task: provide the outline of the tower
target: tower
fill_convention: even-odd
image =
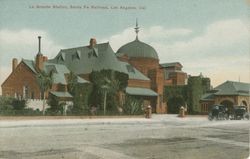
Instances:
[[[135,30],[136,36],[136,40],[138,40],[138,35],[140,26],[139,28],[138,25],[138,21],[136,17],[136,27],[134,28]]]

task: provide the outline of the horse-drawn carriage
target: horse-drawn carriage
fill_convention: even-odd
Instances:
[[[249,119],[249,113],[247,113],[247,108],[244,106],[235,106],[234,109],[232,116],[234,120]]]
[[[208,119],[211,120],[215,120],[213,119],[218,120],[222,120],[229,119],[229,115],[228,110],[224,105],[213,105],[213,106],[210,112],[209,111]]]
[[[227,106],[221,105],[213,105],[212,108],[209,113],[208,118],[210,120],[228,120],[228,119],[232,120],[236,120],[247,119],[249,120],[249,113],[247,113],[247,108],[244,106],[234,106],[232,110],[230,112]]]

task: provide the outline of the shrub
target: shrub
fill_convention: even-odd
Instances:
[[[33,115],[41,115],[41,112],[38,110],[34,110],[30,108],[26,108],[26,100],[21,100],[11,97],[5,97],[1,96],[0,99],[0,115],[26,115],[30,116]]]
[[[59,102],[58,98],[52,95],[50,95],[48,99],[47,103],[50,107],[46,109],[46,114],[49,115],[62,115],[63,109],[63,103],[59,103]]]
[[[143,101],[141,99],[137,99],[131,96],[127,95],[126,97],[125,104],[123,106],[123,110],[125,114],[130,115],[136,115],[143,114]]]

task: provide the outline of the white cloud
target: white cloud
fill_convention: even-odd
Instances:
[[[190,35],[195,32],[187,28],[165,28],[162,26],[153,26],[149,28],[142,28],[139,34],[139,39],[149,44],[155,48],[158,53],[161,62],[169,62],[180,61],[184,66],[185,71],[193,75],[197,75],[201,72],[211,78],[213,84],[217,85],[226,80],[237,80],[240,75],[241,81],[250,82],[250,76],[248,72],[250,72],[249,66],[250,62],[250,46],[248,25],[239,19],[228,19],[230,20],[217,21],[207,26],[201,34],[191,37]],[[123,45],[135,39],[135,34],[133,28],[128,28],[123,31],[105,39],[105,41],[110,41],[112,47],[115,51]],[[186,40],[180,40],[181,38]]]
[[[240,76],[242,81],[246,82],[250,82],[249,72],[250,72],[249,66],[250,62],[249,60],[250,58],[249,31],[246,24],[244,24],[241,20],[237,19],[231,19],[233,20],[228,20],[216,22],[212,24],[208,25],[203,34],[193,38],[186,41],[177,41],[172,44],[168,44],[160,43],[155,44],[155,48],[159,51],[159,55],[162,62],[171,60],[184,62],[183,63],[186,71],[198,74],[199,72],[203,72],[207,74],[207,76],[211,76],[212,82],[216,85],[222,82],[222,81],[218,79],[231,80],[235,80]],[[153,41],[151,45],[154,45]]]
[[[65,48],[64,47],[56,43],[48,33],[44,31],[40,30],[27,29],[17,30],[3,29],[1,30],[0,31],[0,85],[1,85],[11,72],[11,62],[14,57],[19,59],[19,62],[22,58],[26,59],[30,59],[32,60],[34,58],[38,51],[38,40],[37,38],[39,35],[42,36],[42,40],[41,44],[42,46],[41,50],[44,55],[49,57],[50,58],[54,57],[60,50],[60,49]],[[1,90],[0,93],[1,95]]]
[[[178,55],[183,56],[187,58],[191,55],[195,55],[197,57],[207,57],[208,55],[213,56],[220,55],[229,56],[233,56],[236,54],[236,50],[242,54],[246,53],[246,49],[249,44],[249,32],[246,25],[241,21],[237,19],[231,20],[221,21],[214,23],[208,26],[203,34],[192,39],[185,41],[178,41],[170,45],[160,44],[160,54],[162,49],[169,51],[170,55]],[[229,50],[233,48],[235,50]]]
[[[31,59],[30,58],[30,57],[34,57],[38,51],[38,41],[37,37],[42,35],[42,39],[41,44],[42,45],[41,49],[42,53],[50,58],[51,57],[58,53],[61,48],[63,48],[64,47],[60,45],[55,42],[47,32],[40,30],[25,29],[19,30],[15,30],[3,29],[1,30],[0,31],[0,52],[1,50],[0,58],[3,57],[2,54],[5,53],[11,54],[12,57],[25,58]]]
[[[168,39],[173,38],[179,36],[183,36],[190,35],[192,32],[192,30],[184,28],[177,28],[171,29],[165,28],[161,26],[151,26],[153,27],[143,29],[141,32],[140,38],[144,39],[142,40],[147,40],[147,41],[151,39],[157,40]]]
[[[100,39],[100,42],[105,42],[109,41],[111,46],[114,50],[115,51],[117,51],[119,48],[120,47],[125,44],[129,42],[134,40],[135,39],[135,35],[134,31],[130,28],[126,28],[125,30],[119,33],[115,34],[108,38]]]
[[[153,26],[149,28],[141,28],[139,32],[139,39],[145,42],[156,41],[162,41],[168,39],[175,38],[173,37],[185,36],[190,35],[192,32],[192,30],[184,28],[177,28],[171,29],[165,28],[161,26]],[[109,41],[114,51],[116,51],[123,45],[134,40],[135,40],[136,36],[135,32],[133,28],[127,28],[121,32],[117,33],[108,38],[101,39],[100,42],[104,42]]]

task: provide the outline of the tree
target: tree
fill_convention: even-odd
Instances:
[[[103,105],[104,111],[104,115],[106,115],[106,111],[107,99],[107,94],[110,93],[114,94],[115,93],[119,90],[116,90],[120,87],[116,85],[120,83],[118,82],[117,81],[113,79],[109,79],[108,77],[104,77],[102,81],[103,82],[98,83],[100,84],[99,86],[98,84],[99,90],[104,97],[104,101]]]
[[[78,79],[77,75],[72,72],[70,72],[70,73],[67,77],[68,83],[67,87],[68,87],[69,92],[73,97],[73,106],[71,110],[73,114],[79,114],[83,113],[86,109],[87,108],[88,110],[89,98],[89,97],[92,91],[92,84],[90,83],[78,83]]]
[[[68,78],[68,89],[70,93],[74,96],[75,95],[75,91],[77,87],[77,75],[75,75],[71,70],[70,75],[69,73],[67,80]]]
[[[12,104],[13,104],[13,102],[14,98],[12,97],[10,97],[0,96],[0,115],[13,115],[14,113],[14,108]]]
[[[48,73],[47,73],[44,71],[40,71],[37,75],[37,81],[40,88],[41,93],[43,96],[43,115],[45,115],[45,95],[46,91],[47,91],[52,87],[53,81],[53,73],[52,71]]]
[[[188,99],[187,103],[190,109],[189,110],[190,112],[188,113],[200,113],[201,109],[200,104],[200,102],[199,102],[203,94],[205,94],[210,88],[210,79],[208,78],[204,78],[204,77],[200,75],[201,76],[193,76],[189,77],[188,82],[187,91],[187,95]]]
[[[108,108],[117,107],[118,105],[119,97],[118,93],[121,91],[124,91],[127,85],[128,77],[128,75],[123,73],[111,70],[103,70],[99,71],[93,71],[90,75],[90,79],[91,81],[94,85],[94,90],[92,94],[92,99],[93,105],[97,105],[99,101],[101,104],[102,102],[103,107],[104,115],[106,114],[106,109]],[[101,98],[97,98],[100,96],[101,94]]]
[[[47,113],[48,112],[53,115],[55,115],[60,114],[58,113],[62,111],[62,107],[61,109],[58,98],[53,95],[51,95],[48,97],[47,104],[51,107],[47,109]]]

